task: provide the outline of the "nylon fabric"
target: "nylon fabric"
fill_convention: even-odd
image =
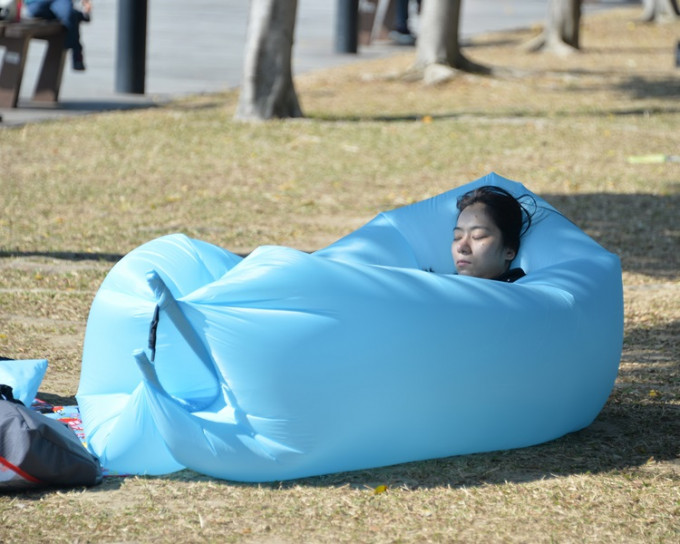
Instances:
[[[219,247],[178,234],[155,239],[132,251],[111,269],[92,304],[85,337],[81,378],[77,396],[89,445],[105,467],[122,473],[163,474],[185,467],[215,477],[241,481],[282,480],[461,454],[531,446],[589,426],[606,402],[618,370],[623,338],[623,301],[620,262],[537,195],[495,173],[429,199],[378,215],[373,221],[313,254],[276,246],[261,246],[244,259]],[[528,274],[513,284],[455,275],[450,251],[458,197],[478,185],[498,185],[535,204],[533,223],[512,266],[523,268]],[[157,304],[160,308],[153,362],[147,347],[149,330]]]

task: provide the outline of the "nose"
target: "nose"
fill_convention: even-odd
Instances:
[[[470,246],[467,238],[468,237],[464,236],[454,242],[454,249],[457,253],[464,254],[470,254]]]

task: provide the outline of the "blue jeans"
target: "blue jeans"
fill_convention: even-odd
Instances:
[[[395,8],[395,30],[400,33],[407,34],[409,33],[408,23],[409,11],[409,0],[397,0]]]
[[[30,0],[24,2],[26,8],[31,16],[34,17],[52,20],[59,20],[66,29],[65,43],[64,48],[72,50],[72,54],[74,58],[82,58],[82,46],[80,42],[80,37],[79,26],[83,18],[82,13],[74,8],[72,0]]]

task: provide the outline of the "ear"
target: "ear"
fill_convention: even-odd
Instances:
[[[516,252],[515,250],[508,247],[506,247],[505,250],[505,257],[508,262],[512,261],[516,256]]]

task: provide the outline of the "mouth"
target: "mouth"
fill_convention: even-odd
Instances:
[[[455,262],[457,268],[468,266],[471,264],[470,261],[464,260],[457,260],[456,263]]]

